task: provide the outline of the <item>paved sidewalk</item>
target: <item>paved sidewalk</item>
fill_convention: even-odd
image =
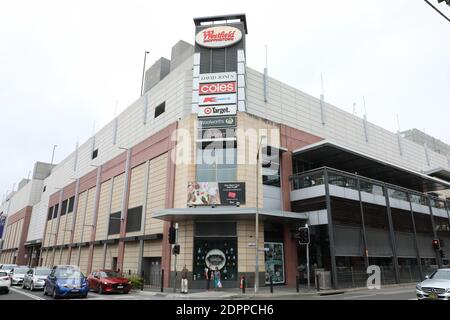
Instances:
[[[242,299],[255,297],[255,294],[253,288],[247,288],[245,294],[243,294],[241,289],[234,288],[208,291],[201,289],[191,289],[188,294],[181,294],[178,290],[175,294],[172,288],[164,288],[164,292],[160,292],[160,289],[151,289],[137,290],[134,292],[147,296],[165,297],[168,299],[196,299],[203,300]],[[355,292],[367,290],[367,288],[351,288],[339,290],[323,290],[317,291],[313,286],[309,290],[305,287],[300,287],[298,294],[295,288],[291,288],[282,286],[275,286],[273,294],[270,291],[270,287],[261,287],[256,295],[256,297],[261,298],[281,297],[304,296],[333,295],[342,294],[348,292]],[[416,284],[408,283],[407,284],[383,285],[382,288],[397,288],[413,286]]]

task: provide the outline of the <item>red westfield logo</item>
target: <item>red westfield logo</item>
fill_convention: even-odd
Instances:
[[[232,191],[229,191],[228,194],[228,198],[235,199],[237,195],[237,193]]]
[[[235,39],[236,31],[227,31],[229,32],[223,31],[216,33],[213,29],[209,29],[203,32],[203,42],[207,43],[208,42],[229,41],[234,41]]]

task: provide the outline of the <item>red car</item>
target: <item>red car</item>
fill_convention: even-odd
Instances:
[[[102,269],[102,270],[93,271],[88,277],[88,281],[89,289],[98,292],[99,294],[106,293],[116,292],[128,294],[131,289],[131,284],[127,278],[122,277],[122,275],[112,270],[106,270]]]

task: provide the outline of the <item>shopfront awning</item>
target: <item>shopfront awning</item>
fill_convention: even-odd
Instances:
[[[219,206],[213,208],[210,206],[206,207],[178,208],[165,209],[157,211],[153,214],[153,218],[154,218],[166,221],[180,221],[189,219],[202,220],[208,220],[233,219],[250,218],[254,219],[256,214],[256,208],[231,207]],[[284,211],[259,209],[259,218],[262,220],[305,220],[309,217],[305,213],[301,213]]]
[[[423,192],[437,191],[441,190],[450,189],[450,182],[441,179],[437,177],[433,177],[424,173],[406,168],[362,153],[326,140],[298,149],[293,152],[293,157],[311,164],[314,168],[329,167],[381,181],[406,188]]]

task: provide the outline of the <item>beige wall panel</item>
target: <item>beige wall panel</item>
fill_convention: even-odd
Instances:
[[[146,257],[161,257],[162,255],[162,240],[150,240],[144,242],[144,251],[143,256]]]
[[[96,233],[95,240],[102,240],[106,239],[107,235],[108,222],[110,201],[110,195],[112,184],[112,178],[102,184],[100,194],[98,214],[97,218]]]
[[[152,214],[157,210],[165,209],[166,190],[167,168],[167,153],[166,153],[150,161],[150,167],[149,182],[147,198],[147,207],[145,229],[145,234],[163,233],[163,221],[157,219],[153,219]]]
[[[105,268],[108,269],[112,269],[113,265],[112,264],[113,258],[117,258],[118,256],[118,245],[116,244],[112,245],[107,245],[107,251],[105,264]]]
[[[237,225],[238,241],[238,272],[254,272],[255,268],[255,247],[249,247],[248,243],[255,243],[255,224],[254,220],[239,220]],[[260,221],[259,230],[259,248],[264,248],[264,224]],[[260,252],[259,257],[259,266],[260,272],[265,272],[264,252]]]
[[[138,268],[139,254],[139,242],[125,242],[124,262],[123,263],[123,273],[127,273],[130,269],[132,273],[137,273]]]
[[[94,246],[93,257],[92,265],[92,269],[93,271],[95,270],[102,269],[103,268],[104,250],[104,246],[102,245],[96,245],[98,246]]]
[[[177,269],[180,270],[185,263],[189,271],[193,271],[192,259],[193,261],[193,225],[194,225],[193,221],[183,221],[179,223],[178,243],[180,244],[180,253],[177,259]],[[174,259],[171,259],[171,270],[174,271]]]
[[[85,224],[84,228],[82,232],[83,236],[82,237],[82,242],[90,241],[91,237],[93,221],[93,214],[94,210],[95,198],[96,189],[95,187],[88,190],[88,197],[86,211],[84,224]]]
[[[81,234],[83,221],[85,213],[86,205],[86,203],[87,191],[84,192],[80,194],[79,195],[78,200],[78,204],[76,218],[74,234],[74,241],[72,242],[76,243],[81,242]]]
[[[81,248],[80,262],[79,265],[81,272],[85,275],[87,275],[88,263],[89,246],[88,248],[87,246]]]

